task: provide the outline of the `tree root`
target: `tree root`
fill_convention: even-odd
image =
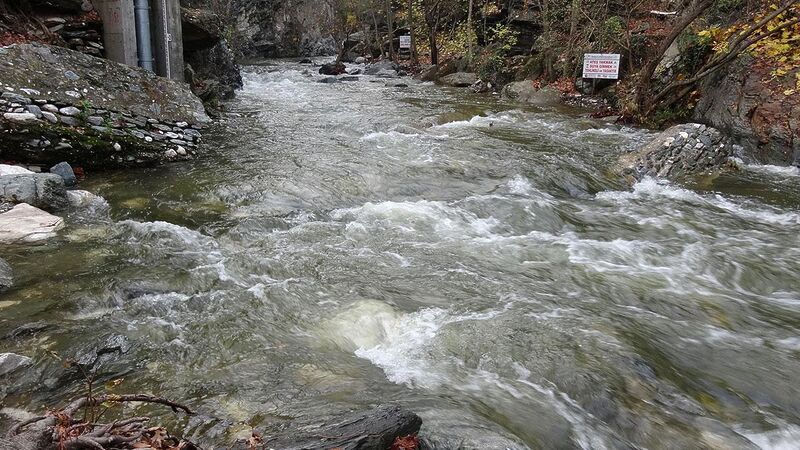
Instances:
[[[140,447],[142,443],[154,449],[161,450],[176,449],[189,450],[198,448],[193,444],[170,437],[164,429],[159,427],[146,428],[145,423],[149,421],[149,417],[133,417],[107,423],[94,423],[94,408],[105,403],[141,402],[159,404],[167,406],[177,413],[182,411],[190,415],[194,413],[186,406],[161,397],[144,394],[112,395],[105,394],[92,397],[78,398],[59,411],[50,411],[45,415],[32,418],[14,425],[7,433],[6,439],[24,441],[31,440],[31,436],[44,436],[43,440],[59,450],[93,450],[124,449]],[[82,421],[73,416],[83,409],[91,412],[92,419],[87,420],[85,415]]]

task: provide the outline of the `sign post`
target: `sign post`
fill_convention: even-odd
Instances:
[[[593,80],[593,87],[592,92],[594,95],[596,79],[619,79],[620,54],[584,53],[583,71],[582,78],[589,78]]]

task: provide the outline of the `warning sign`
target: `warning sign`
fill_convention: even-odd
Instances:
[[[616,79],[618,79],[619,75],[620,54],[595,54],[589,53],[584,55],[583,74],[583,78]]]
[[[411,36],[409,35],[401,35],[399,38],[399,48],[402,49],[410,49],[411,47]]]

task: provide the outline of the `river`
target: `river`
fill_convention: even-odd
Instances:
[[[291,421],[310,423],[386,402],[399,402],[424,418],[423,435],[433,448],[800,448],[800,170],[749,164],[741,174],[687,187],[647,178],[631,188],[608,174],[618,155],[647,141],[653,133],[583,118],[577,111],[528,109],[487,96],[411,82],[409,88],[391,87],[369,77],[352,83],[321,84],[294,62],[273,61],[245,68],[245,87],[220,125],[207,132],[205,156],[195,161],[148,169],[92,175],[82,186],[108,201],[69,215],[67,230],[45,245],[0,249],[16,272],[16,287],[0,299],[0,350],[34,356],[25,378],[3,387],[5,412],[55,406],[84,391],[76,365],[98,367],[95,386],[124,378],[111,392],[149,392],[181,400],[201,413],[187,420],[160,410],[159,418],[205,445],[220,445],[254,427],[269,432]]]

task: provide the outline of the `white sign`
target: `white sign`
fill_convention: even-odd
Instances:
[[[620,54],[596,54],[589,53],[584,54],[583,73],[583,78],[616,79],[618,79],[619,75]]]
[[[411,47],[411,36],[409,35],[401,35],[399,38],[399,48],[402,49],[410,49]]]

